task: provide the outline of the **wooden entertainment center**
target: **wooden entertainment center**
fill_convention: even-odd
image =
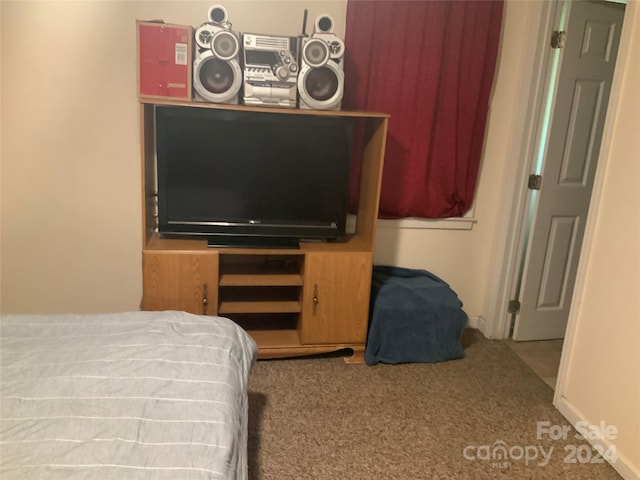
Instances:
[[[293,109],[276,109],[153,99],[140,99],[142,148],[143,236],[143,310],[180,310],[203,315],[217,315],[231,318],[247,330],[258,344],[260,358],[288,357],[353,349],[352,362],[362,362],[367,336],[373,250],[388,121],[388,114],[345,111],[317,111]],[[287,115],[325,115],[354,117],[363,135],[363,160],[361,172],[359,204],[355,231],[343,242],[301,242],[299,249],[210,248],[205,240],[160,238],[156,226],[156,211],[154,111],[156,105],[185,106],[196,108],[234,109],[256,113],[266,112]]]

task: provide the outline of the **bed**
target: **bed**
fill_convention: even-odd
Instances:
[[[133,479],[158,480],[247,479],[248,378],[257,353],[256,343],[232,321],[224,318],[198,316],[181,312],[133,312],[114,314],[69,315],[7,315],[0,317],[1,402],[0,411],[0,475],[1,479]]]

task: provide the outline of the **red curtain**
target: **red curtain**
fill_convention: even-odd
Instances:
[[[380,208],[380,218],[422,217],[427,218],[441,218],[464,215],[473,201],[484,139],[486,122],[500,36],[503,1],[425,1],[349,0],[347,7],[345,44],[346,48],[344,109],[378,111],[390,114]],[[351,198],[357,200],[359,166],[356,158],[353,168]]]

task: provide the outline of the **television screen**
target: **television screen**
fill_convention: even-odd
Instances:
[[[156,139],[159,233],[167,235],[194,235],[210,237],[211,244],[240,245],[249,238],[250,246],[268,245],[270,239],[336,240],[344,236],[347,210],[352,131],[351,119],[335,116],[294,115],[208,108],[156,106]]]

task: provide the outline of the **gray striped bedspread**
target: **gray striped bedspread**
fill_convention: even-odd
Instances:
[[[158,480],[247,479],[248,378],[257,353],[256,343],[237,325],[225,318],[198,316],[180,312],[133,312],[114,314],[69,315],[6,315],[1,317],[0,336],[0,476],[1,480],[22,479],[107,479]]]

